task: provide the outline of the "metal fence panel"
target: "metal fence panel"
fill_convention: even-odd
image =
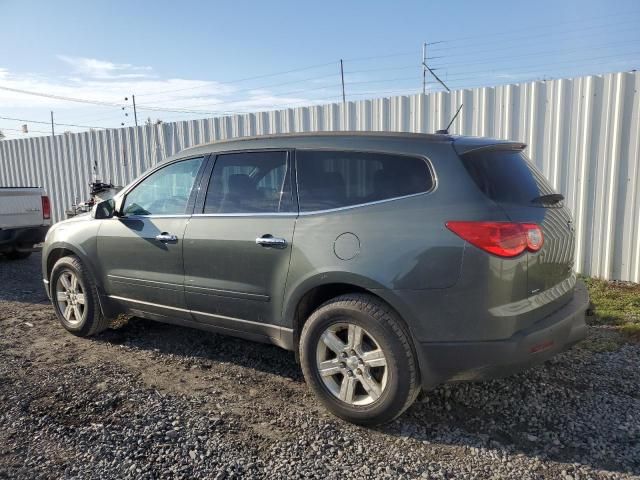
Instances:
[[[344,130],[402,131],[431,133],[447,124],[461,102],[463,110],[450,129],[451,133],[512,139],[527,143],[527,154],[540,168],[556,189],[564,194],[574,215],[576,228],[576,269],[587,275],[640,282],[640,77],[640,73],[633,72],[490,87],[348,102],[346,106],[338,103],[222,117],[166,123],[159,125],[103,130],[0,142],[0,186],[39,185],[46,189],[52,200],[54,221],[64,218],[64,211],[76,201],[88,198],[94,162],[100,179],[124,185],[167,156],[196,144],[235,137],[292,132]]]

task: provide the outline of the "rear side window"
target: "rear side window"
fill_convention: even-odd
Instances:
[[[316,211],[350,206],[426,192],[433,188],[433,179],[427,163],[419,158],[392,154],[338,151],[320,151],[298,150],[296,154],[299,204],[301,211]]]
[[[491,151],[481,151],[464,155],[460,157],[466,169],[480,190],[489,198],[499,203],[505,203],[531,206],[538,197],[554,193],[542,174],[519,151],[495,150]]]

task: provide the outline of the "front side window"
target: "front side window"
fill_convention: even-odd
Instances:
[[[292,202],[291,177],[287,152],[277,151],[265,151],[263,152],[249,152],[225,154],[219,155],[216,159],[209,185],[205,202],[204,213],[214,214],[219,213],[269,213],[290,212],[292,208]]]
[[[296,152],[299,203],[301,211],[316,211],[350,206],[405,196],[429,191],[433,185],[433,179],[427,163],[422,159],[408,156],[378,153],[338,151],[313,151],[301,150]]]
[[[146,178],[127,194],[123,209],[124,215],[174,215],[185,214],[188,202],[197,175],[204,158],[195,158],[174,163],[155,172]]]

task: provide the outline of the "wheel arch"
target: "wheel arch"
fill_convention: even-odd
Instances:
[[[89,270],[93,277],[95,282],[99,285],[99,278],[97,278],[93,264],[88,258],[88,255],[76,246],[65,242],[58,242],[48,247],[46,254],[46,267],[45,278],[49,281],[52,270],[56,262],[61,258],[72,255],[77,256],[80,260]]]
[[[406,329],[415,348],[415,340],[410,323],[405,316],[409,314],[408,309],[403,306],[403,302],[390,290],[370,279],[361,277],[352,273],[342,272],[336,272],[336,274],[324,273],[313,276],[300,283],[296,289],[288,296],[284,317],[285,325],[292,329],[292,345],[297,359],[298,354],[300,334],[305,322],[313,311],[328,300],[347,293],[360,293],[370,295],[386,305],[395,312]]]
[[[50,280],[52,270],[56,262],[63,257],[72,255],[78,257],[82,263],[87,269],[92,277],[98,291],[98,296],[100,307],[104,315],[112,317],[122,312],[111,303],[105,293],[101,279],[97,274],[95,266],[87,252],[75,245],[64,242],[56,242],[47,248],[46,254],[46,258],[43,258],[44,274],[46,275],[45,280]],[[50,284],[47,288],[51,288]]]

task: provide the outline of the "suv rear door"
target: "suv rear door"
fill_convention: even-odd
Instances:
[[[202,191],[195,212],[186,229],[184,248],[185,293],[188,306],[195,320],[222,328],[279,338],[283,296],[289,265],[293,235],[297,214],[297,205],[292,194],[292,166],[290,151],[271,150],[217,154],[210,178],[204,178]]]
[[[544,242],[542,248],[534,253],[528,253],[527,282],[527,289],[530,296],[534,295],[555,286],[571,277],[574,263],[574,231],[570,213],[559,195],[555,193],[544,177],[522,153],[523,144],[500,144],[471,150],[460,156],[468,172],[483,193],[502,208],[511,221],[525,223],[537,223],[543,232]],[[559,294],[567,292],[561,288]]]

